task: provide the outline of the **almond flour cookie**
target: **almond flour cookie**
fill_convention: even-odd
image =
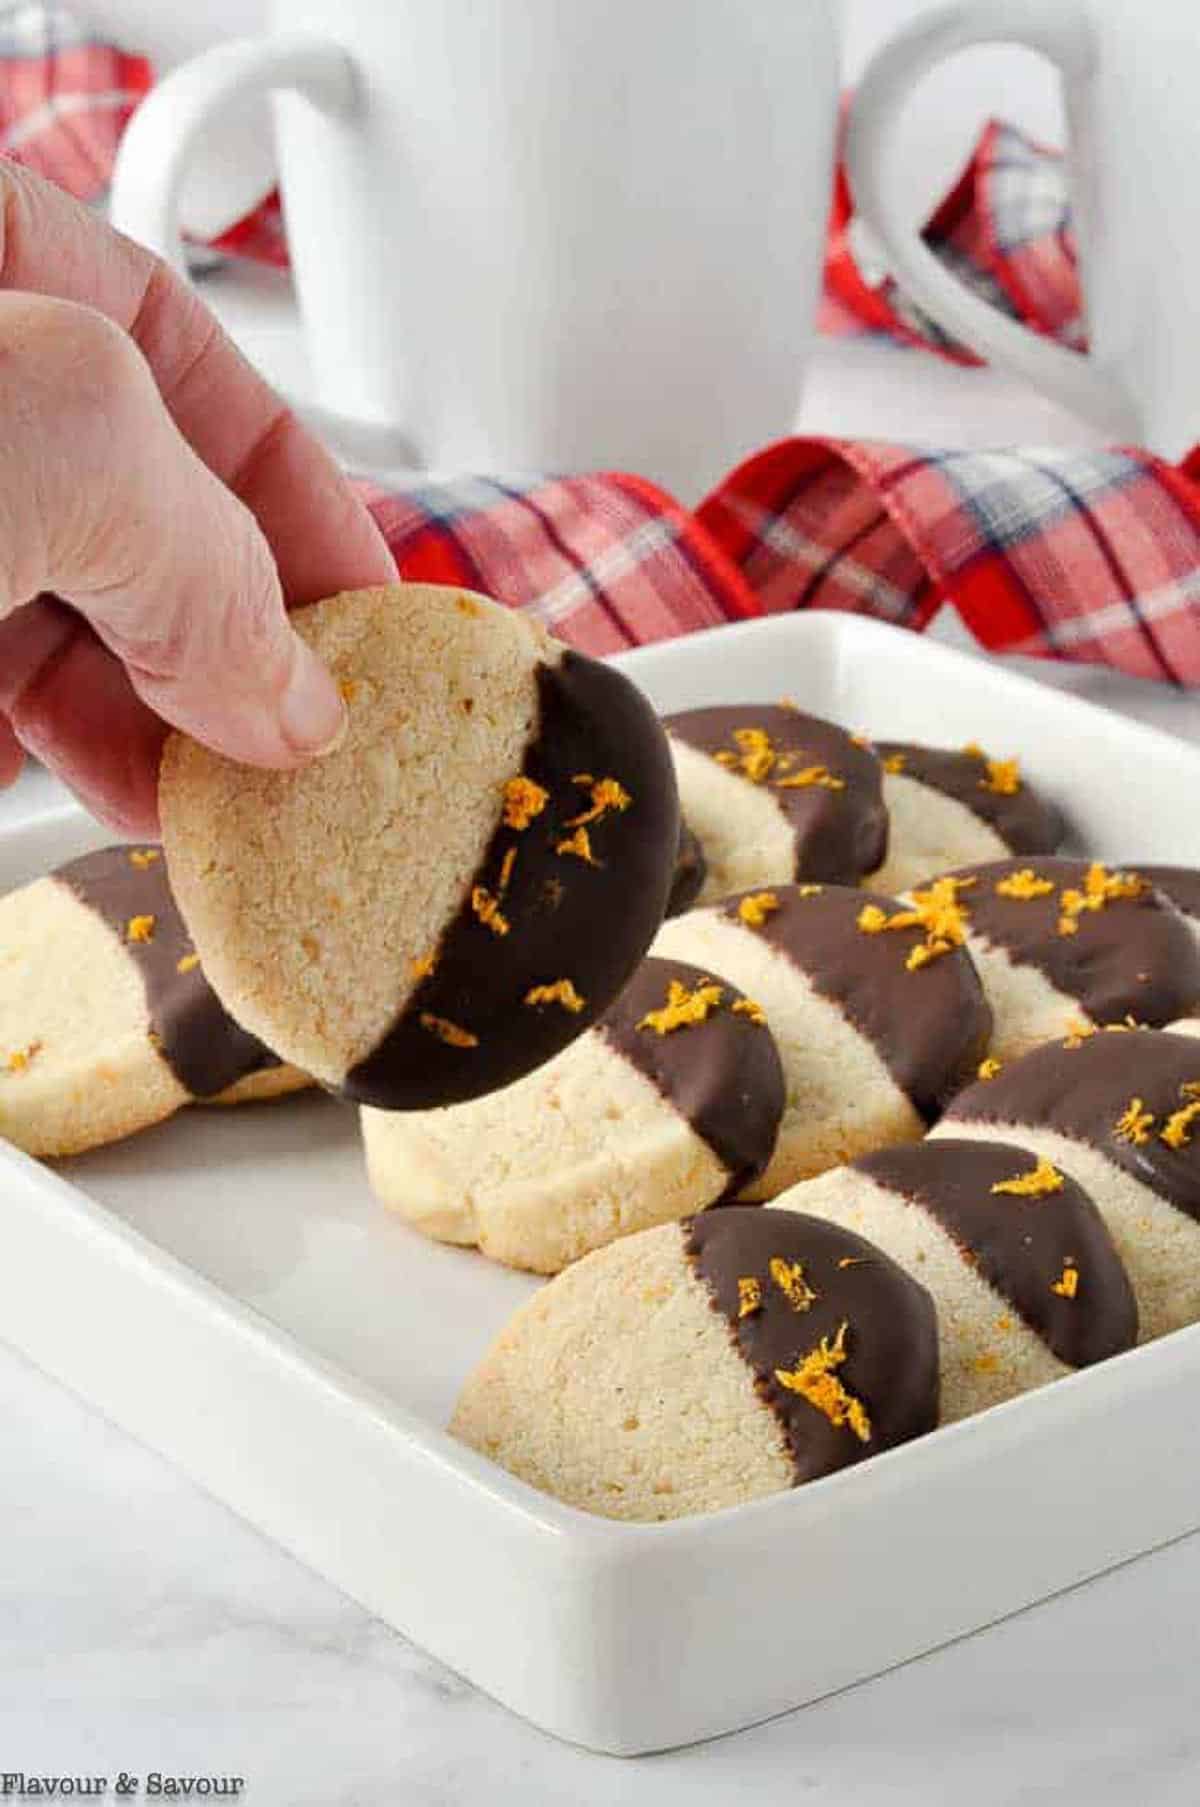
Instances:
[[[1131,1285],[1100,1214],[1082,1189],[1065,1174],[1018,1146],[945,1138],[880,1151],[791,1189],[776,1204],[820,1217],[867,1238],[927,1287],[936,1305],[939,1329],[941,1422],[950,1422],[1132,1347],[1137,1337],[1137,1310]]]
[[[348,707],[348,732],[337,750],[297,772],[251,771],[177,734],[163,756],[159,803],[172,881],[213,985],[240,1020],[279,1051],[352,1099],[390,1109],[422,1109],[470,1098],[510,1083],[556,1053],[600,1015],[635,967],[663,913],[678,842],[677,798],[665,739],[649,706],[628,679],[552,640],[527,619],[481,597],[439,586],[403,585],[339,595],[292,615],[293,624],[338,677]]]
[[[1179,913],[1138,872],[1118,871],[1096,863],[1046,856],[1031,862],[1011,860],[967,868],[935,882],[952,893],[995,1020],[991,1053],[1001,1060],[1012,1059],[1040,1043],[1067,1035],[1077,1024],[1086,1027],[1132,1021],[1156,1027],[1188,1014],[1200,999],[1200,945]]]
[[[958,751],[890,740],[874,744],[883,766],[883,796],[890,820],[887,860],[864,881],[875,891],[897,895],[935,875],[960,866],[1003,859],[1012,854],[1037,855],[1053,853],[1061,842],[1066,828],[1060,812],[1034,790],[1021,775],[1017,759],[995,760],[973,744]]]
[[[1138,1303],[1142,1341],[1200,1319],[1200,1045],[1194,1037],[1159,1031],[1108,1029],[1039,1048],[960,1094],[932,1135],[1021,1143],[1084,1187],[1101,1212],[1132,1281]]]
[[[707,871],[698,901],[708,902],[755,885],[786,884],[799,879],[853,884],[881,863],[887,848],[887,818],[882,796],[880,764],[871,751],[833,724],[789,707],[746,704],[688,711],[665,718],[678,779],[683,817],[702,845]]]
[[[933,1428],[937,1417],[937,1331],[929,1295],[886,1256],[846,1230],[795,1213],[734,1206],[642,1232],[589,1255],[553,1280],[519,1310],[462,1388],[450,1432],[536,1487],[582,1509],[612,1518],[655,1521],[711,1511],[792,1487],[854,1463]]]
[[[764,1175],[745,1190],[748,1198],[770,1198],[792,1184],[873,1148],[919,1138],[953,1092],[973,1074],[989,1038],[991,1017],[970,957],[913,917],[910,925],[885,934],[873,932],[875,923],[898,911],[898,904],[854,888],[806,884],[744,894],[663,924],[654,944],[655,954],[686,960],[740,987],[763,1008],[783,1061],[787,1099],[774,1155]]]
[[[77,859],[0,900],[0,1134],[34,1156],[61,1156],[81,1152],[154,1124],[193,1100],[232,1102],[294,1090],[310,1083],[305,1075],[279,1063],[271,1052],[227,1015],[206,979],[168,886],[164,861],[158,848],[115,846]]]
[[[423,1113],[361,1112],[370,1185],[382,1201],[432,1237],[477,1246],[486,1254],[511,1265],[549,1274],[621,1235],[684,1216],[731,1198],[764,1169],[772,1153],[784,1102],[784,1082],[779,1056],[760,1009],[731,986],[682,963],[648,958],[607,1015],[557,1057],[504,1091],[454,1107]]]

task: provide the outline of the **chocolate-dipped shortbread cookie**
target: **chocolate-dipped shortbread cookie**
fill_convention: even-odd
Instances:
[[[557,1277],[517,1312],[463,1388],[450,1427],[452,1433],[541,1490],[591,1512],[628,1520],[662,1520],[707,1512],[796,1486],[922,1434],[936,1424],[938,1359],[935,1314],[929,1295],[884,1254],[846,1230],[795,1213],[734,1207],[642,1232],[592,1254]]]
[[[548,1274],[619,1236],[693,1213],[729,1198],[764,1169],[773,1150],[785,1098],[781,1061],[760,1008],[726,981],[679,962],[648,958],[604,1018],[552,1061],[501,1092],[453,1107],[418,1114],[363,1110],[362,1123],[370,1181],[381,1200],[428,1234],[446,1241],[477,1245],[491,1258]]]
[[[421,1109],[471,1098],[510,1083],[555,1054],[599,1016],[623,986],[663,915],[678,844],[678,801],[665,737],[642,694],[614,669],[568,650],[527,619],[486,599],[441,586],[401,585],[340,595],[293,614],[292,623],[335,674],[348,705],[348,731],[336,750],[296,772],[251,771],[178,734],[167,743],[159,800],[171,879],[213,985],[241,1021],[320,1079],[358,1101],[392,1109]]]
[[[228,1102],[274,1095],[310,1084],[307,1076],[285,1065],[227,1014],[212,989],[178,913],[159,848],[115,846],[76,859],[0,900],[0,1134],[33,1155],[62,1156],[107,1143],[156,1123],[192,1100]]]
[[[1068,1035],[1073,1028],[1132,1021],[1158,1027],[1188,1013],[1200,1000],[1200,947],[1180,913],[1139,873],[1056,856],[1027,861],[1011,860],[965,868],[938,881],[952,891],[995,1020],[991,1053],[1006,1061],[1043,1042]]]
[[[939,1319],[941,1421],[948,1423],[1131,1347],[1137,1337],[1137,1308],[1129,1280],[1098,1209],[1075,1181],[1029,1151],[1009,1144],[941,1138],[879,1151],[802,1184],[785,1193],[776,1204],[820,1217],[866,1237],[922,1283],[933,1297]]]
[[[698,901],[711,901],[756,885],[781,884],[804,879],[852,884],[879,865],[887,848],[887,819],[882,797],[880,764],[871,751],[834,724],[784,705],[769,706],[748,704],[693,710],[666,717],[684,819],[700,840],[707,868]]]
[[[975,745],[956,750],[888,740],[874,745],[883,767],[883,795],[889,818],[888,855],[882,866],[864,881],[872,890],[897,895],[928,878],[959,866],[1003,859],[1012,854],[1035,855],[1054,853],[1066,829],[1061,813],[1022,777],[1017,759],[993,759]]]
[[[958,1095],[934,1135],[1018,1142],[1082,1185],[1100,1210],[1132,1281],[1138,1301],[1141,1339],[1145,1340],[1200,1319],[1200,1043],[1191,1036],[1159,1031],[1107,1029],[1039,1048]]]
[[[783,1059],[787,1100],[774,1156],[764,1175],[747,1189],[748,1198],[769,1198],[795,1182],[878,1146],[918,1139],[952,1093],[973,1074],[987,1043],[992,1020],[969,955],[941,935],[936,910],[898,930],[878,934],[875,927],[901,906],[853,888],[807,884],[744,894],[663,924],[653,948],[657,954],[684,959],[735,983],[762,1006]]]
[[[1187,920],[1196,939],[1200,943],[1200,868],[1138,864],[1135,869],[1169,900]]]

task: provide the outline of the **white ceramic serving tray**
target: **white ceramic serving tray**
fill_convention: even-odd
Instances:
[[[1190,1434],[1200,1380],[1200,1328],[1190,1329],[822,1481],[721,1514],[660,1526],[620,1526],[559,1506],[452,1441],[442,1430],[461,1381],[534,1281],[425,1240],[375,1206],[366,1188],[354,1110],[314,1095],[254,1108],[194,1110],[124,1144],[48,1169],[0,1144],[0,1334],[377,1614],[522,1715],[562,1737],[617,1754],[662,1748],[740,1727],[881,1671],[1200,1525],[1200,1441]],[[661,709],[780,696],[880,736],[980,742],[1022,756],[1027,772],[1068,808],[1084,845],[1109,858],[1200,862],[1200,752],[959,653],[857,618],[821,614],[736,626],[633,653],[618,661]],[[80,813],[58,808],[0,837],[0,890],[14,886],[105,837]]]

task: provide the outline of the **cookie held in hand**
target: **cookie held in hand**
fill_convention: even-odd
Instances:
[[[228,1015],[208,983],[168,885],[165,863],[158,847],[115,846],[80,857],[0,900],[0,1134],[34,1156],[66,1156],[119,1139],[160,1121],[191,1101],[234,1102],[296,1090],[310,1083],[307,1076],[284,1064]]]
[[[664,911],[678,844],[678,802],[665,738],[649,706],[628,679],[552,640],[526,618],[481,597],[435,585],[400,585],[343,594],[294,613],[294,626],[335,674],[347,703],[349,729],[337,749],[297,772],[241,767],[181,735],[167,742],[160,783],[160,809],[172,883],[213,984],[240,1021],[332,1088],[384,1109],[422,1109],[470,1098],[511,1083],[556,1053],[604,1012],[640,959]]]
[[[605,1017],[558,1056],[504,1091],[432,1112],[361,1112],[370,1183],[379,1199],[429,1235],[456,1243],[477,1244],[490,1258],[549,1274],[619,1236],[686,1216],[729,1198],[764,1169],[771,1155],[785,1100],[781,1062],[761,1009],[729,984],[684,963],[647,958]]]
[[[932,1429],[937,1419],[938,1354],[935,1312],[929,1295],[887,1256],[850,1232],[797,1213],[737,1206],[648,1230],[589,1255],[550,1282],[518,1311],[463,1386],[450,1432],[541,1490],[591,1512],[625,1520],[662,1520],[715,1510],[786,1489],[845,1467]]]

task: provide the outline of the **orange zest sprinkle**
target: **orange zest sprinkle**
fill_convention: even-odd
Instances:
[[[14,1050],[5,1057],[4,1066],[8,1073],[15,1074],[25,1071],[43,1046],[42,1041],[33,1041],[23,1048]]]
[[[1050,1291],[1057,1295],[1072,1300],[1077,1297],[1079,1286],[1079,1271],[1068,1256],[1064,1261],[1060,1278],[1051,1283]]]
[[[346,703],[352,703],[359,687],[357,681],[351,678],[343,678],[338,683],[339,694]]]
[[[503,896],[509,884],[517,856],[517,849],[514,845],[508,849],[503,858],[500,869],[498,880],[498,894]]]
[[[455,606],[459,612],[466,616],[473,618],[479,617],[483,611],[478,601],[471,595],[461,592],[456,598]]]
[[[1002,1332],[1007,1332],[1012,1329],[1013,1319],[1007,1314],[1003,1314],[996,1318],[994,1325],[995,1329]]]
[[[837,1265],[839,1269],[846,1269],[858,1265],[862,1265],[866,1263],[869,1258],[865,1257],[843,1257],[838,1260]]]
[[[761,1005],[748,997],[743,997],[734,1001],[732,1008],[733,1014],[747,1017],[752,1023],[758,1026],[766,1026],[766,1014]]]
[[[1073,1050],[1082,1045],[1083,1041],[1093,1036],[1098,1032],[1095,1024],[1078,1019],[1074,1019],[1068,1026],[1068,1033],[1063,1044],[1065,1048]]]
[[[999,1363],[996,1355],[990,1352],[984,1352],[974,1358],[972,1365],[975,1372],[981,1374],[993,1373],[998,1369]]]
[[[837,1427],[847,1426],[862,1443],[869,1441],[872,1434],[870,1419],[862,1402],[850,1394],[835,1373],[846,1359],[845,1337],[848,1325],[843,1320],[832,1343],[826,1337],[792,1370],[776,1369],[774,1378],[780,1386],[803,1397]]]
[[[922,928],[925,933],[925,943],[914,946],[905,962],[908,971],[918,971],[935,959],[951,952],[965,941],[967,909],[959,900],[958,892],[971,886],[976,881],[972,878],[943,877],[936,880],[928,887],[911,892],[911,905],[890,914],[877,904],[865,904],[855,920],[861,932],[873,934],[909,928]]]
[[[768,916],[780,908],[779,900],[776,894],[770,891],[763,891],[743,896],[738,905],[737,914],[741,921],[754,928],[762,927]]]
[[[989,1081],[995,1078],[1001,1070],[1002,1062],[994,1057],[988,1057],[981,1061],[977,1069],[977,1078],[983,1081]]]
[[[766,731],[761,728],[749,726],[733,730],[732,738],[740,751],[736,754],[731,752],[719,753],[715,756],[721,764],[740,771],[751,783],[764,783],[776,763],[777,754]]]
[[[180,957],[176,965],[177,974],[184,975],[194,970],[200,965],[200,956],[193,951]]]
[[[564,826],[571,828],[582,826],[601,819],[611,811],[623,812],[630,807],[633,799],[615,778],[609,777],[593,780],[590,775],[576,775],[573,781],[577,784],[589,786],[591,793],[591,807],[574,818],[568,819]]]
[[[818,1296],[805,1279],[802,1262],[788,1262],[777,1255],[769,1260],[769,1272],[772,1282],[784,1295],[792,1309],[798,1312],[807,1311]]]
[[[738,1277],[738,1316],[739,1320],[760,1310],[762,1305],[762,1289],[760,1281],[754,1276]]]
[[[131,864],[139,870],[144,870],[160,860],[161,856],[161,850],[157,848],[149,848],[139,849],[135,848],[130,850],[128,857]]]
[[[1011,796],[1020,793],[1021,787],[1019,760],[1015,758],[1006,760],[991,759],[984,755],[987,771],[987,777],[980,780],[980,787],[994,794]]]
[[[472,888],[470,899],[472,911],[481,923],[499,937],[509,934],[511,925],[501,910],[499,897],[492,894],[487,888],[478,885]]]
[[[1039,876],[1030,868],[1023,868],[998,881],[995,886],[996,894],[1010,899],[1028,901],[1053,893],[1055,886],[1052,880]]]
[[[587,829],[581,825],[577,827],[571,836],[556,843],[556,854],[576,857],[584,862],[593,866],[599,865],[593,854]]]
[[[152,914],[140,914],[130,918],[126,928],[127,940],[131,943],[148,943],[153,939],[157,918]]]
[[[895,752],[883,758],[882,763],[883,770],[887,773],[895,775],[902,772],[906,764],[906,755],[901,752]]]
[[[1114,1126],[1113,1135],[1115,1140],[1139,1146],[1145,1145],[1150,1139],[1150,1133],[1155,1121],[1153,1113],[1145,1110],[1143,1100],[1134,1096]]]
[[[545,1004],[556,1003],[572,1014],[578,1014],[585,1008],[586,1000],[577,991],[570,978],[561,978],[551,983],[534,986],[526,994],[524,1001],[526,1005],[535,1007]]]
[[[1146,881],[1135,873],[1111,872],[1100,862],[1093,862],[1086,873],[1083,889],[1065,888],[1060,895],[1061,911],[1058,927],[1060,935],[1069,935],[1078,932],[1079,920],[1084,913],[1100,911],[1111,902],[1133,899],[1142,896],[1148,887]]]
[[[845,789],[845,779],[830,772],[824,764],[815,764],[775,780],[775,788],[780,789],[805,788],[818,787],[836,791]]]
[[[990,1189],[992,1194],[1006,1194],[1021,1197],[1033,1197],[1049,1195],[1061,1191],[1065,1184],[1063,1175],[1044,1157],[1040,1157],[1033,1169],[992,1185]]]
[[[1170,1115],[1160,1134],[1160,1140],[1174,1149],[1179,1150],[1189,1145],[1191,1141],[1191,1126],[1200,1116],[1200,1098],[1193,1101]]]
[[[681,1028],[704,1022],[712,1010],[719,1007],[723,994],[723,987],[713,982],[705,982],[690,991],[680,980],[670,980],[667,1001],[661,1008],[648,1012],[637,1024],[638,1030],[651,1030],[662,1037]]]
[[[821,884],[813,883],[801,883],[794,887],[797,896],[804,898],[820,895],[824,888]]]
[[[420,1026],[446,1044],[459,1049],[469,1049],[478,1046],[479,1038],[473,1033],[446,1019],[423,1011],[419,1018]]]
[[[410,973],[415,980],[421,980],[431,975],[437,966],[437,950],[431,950],[424,954],[410,958],[409,963]]]
[[[535,781],[522,774],[508,779],[504,786],[503,821],[505,825],[519,831],[527,828],[535,817],[542,813],[549,799],[549,792]]]

